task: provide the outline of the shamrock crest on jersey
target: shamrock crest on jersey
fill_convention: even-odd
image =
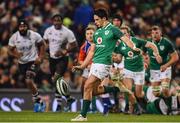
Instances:
[[[109,34],[109,30],[106,30],[105,33],[105,35],[108,35]]]
[[[161,45],[160,48],[161,52],[162,51],[165,49],[164,45]]]

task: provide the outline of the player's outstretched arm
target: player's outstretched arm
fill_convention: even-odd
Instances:
[[[170,54],[170,60],[165,64],[161,66],[160,70],[163,72],[164,71],[169,67],[179,60],[179,57],[177,52],[176,51]]]
[[[141,51],[138,47],[137,49],[134,43],[133,43],[131,39],[130,40],[127,36],[123,35],[120,39],[127,44],[127,46],[134,50],[134,51],[138,51],[141,52]]]
[[[147,42],[145,46],[147,48],[151,48],[153,51],[153,53],[158,63],[162,63],[162,59],[160,55],[159,56],[159,52],[158,49],[156,45],[150,42]]]
[[[87,67],[90,62],[91,62],[94,55],[95,49],[95,44],[91,44],[91,47],[88,53],[88,54],[85,59],[83,63],[79,66],[75,66],[73,67],[73,71],[75,71],[77,69],[83,69]]]

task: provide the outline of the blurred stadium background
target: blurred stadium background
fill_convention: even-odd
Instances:
[[[93,21],[93,8],[103,7],[109,10],[111,18],[115,13],[123,17],[124,22],[131,27],[136,36],[143,38],[147,38],[149,30],[152,25],[156,24],[162,26],[163,34],[170,39],[174,45],[176,45],[178,52],[180,51],[180,0],[112,0],[1,0],[0,3],[0,110],[7,111],[15,111],[30,110],[32,109],[31,96],[26,88],[25,84],[22,80],[22,76],[18,72],[17,60],[7,54],[7,47],[10,36],[17,30],[18,20],[24,18],[28,20],[31,29],[36,31],[42,35],[43,35],[45,29],[51,25],[51,18],[54,14],[59,13],[64,17],[63,21],[64,25],[71,29],[74,33],[77,39],[79,48],[84,41],[84,30],[89,22]],[[46,58],[41,65],[41,69],[38,75],[36,82],[37,86],[40,88],[44,98],[49,106],[48,110],[53,110],[53,107],[56,106],[56,102],[53,101],[53,96],[52,91],[54,87],[51,81],[51,77],[49,69],[48,54]],[[71,91],[79,100],[81,98],[80,89],[81,84],[78,79],[77,75],[74,75],[71,71],[72,66],[77,63],[78,49],[77,51],[69,55],[69,65],[68,70],[65,75],[66,80],[70,83]],[[176,81],[180,81],[180,61],[173,67],[173,77]],[[72,111],[76,112],[80,107],[75,106],[78,103],[74,103]],[[101,106],[99,101],[99,110],[101,110]]]

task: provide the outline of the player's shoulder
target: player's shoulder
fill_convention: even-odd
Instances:
[[[11,37],[17,36],[19,33],[19,31],[17,31],[13,33]]]
[[[139,37],[131,36],[131,39],[137,40],[141,40],[140,39]]]
[[[63,31],[67,31],[72,32],[70,29],[63,25],[62,24],[62,29]]]
[[[95,32],[95,33],[101,31],[102,29],[103,28],[98,28]]]
[[[55,29],[53,25],[48,27],[45,29],[45,32],[47,32],[51,31]]]
[[[28,30],[31,36],[32,35],[41,35],[39,33],[32,30]]]
[[[17,30],[16,32],[11,35],[10,39],[14,39],[18,37],[19,33]]]
[[[116,29],[121,30],[119,28],[111,23],[110,23],[108,27],[107,25],[107,29]]]
[[[121,29],[116,26],[112,24],[111,23],[107,29],[111,30],[112,32],[116,31],[114,32],[121,31],[119,30]]]
[[[152,38],[146,38],[145,40],[149,42],[152,42]]]
[[[144,42],[148,41],[139,37],[131,36],[131,39],[137,41],[146,41]]]
[[[140,40],[140,38],[138,37],[131,36],[131,39],[134,40]]]
[[[167,44],[170,45],[168,44],[173,45],[172,41],[171,41],[167,38],[166,37],[162,37],[162,39],[163,43]]]
[[[162,37],[162,39],[165,43],[166,42],[170,43],[171,41],[166,37]]]
[[[62,29],[61,29],[64,34],[69,35],[69,34],[72,35],[74,34],[73,31],[66,27],[67,26],[62,25]]]

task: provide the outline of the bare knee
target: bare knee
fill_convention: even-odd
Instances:
[[[138,98],[143,98],[144,96],[143,86],[141,85],[136,85],[135,90],[135,96]]]
[[[139,91],[135,93],[137,98],[141,98],[144,97],[143,91]]]
[[[84,88],[84,92],[91,90],[92,86],[91,88],[91,84],[87,83],[85,83]]]
[[[169,97],[170,93],[169,95],[169,89],[162,89],[162,93],[164,97]]]

